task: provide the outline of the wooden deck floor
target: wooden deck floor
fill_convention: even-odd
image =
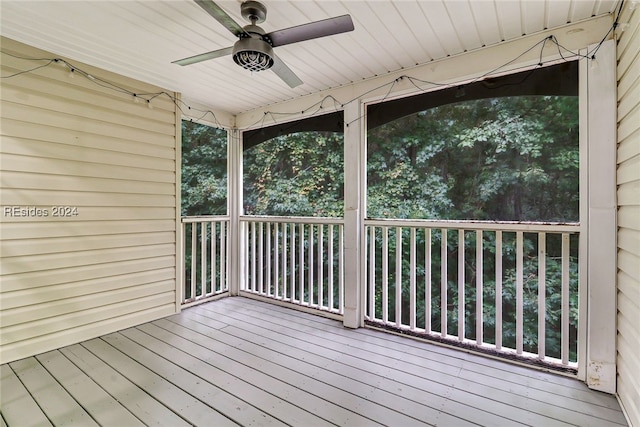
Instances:
[[[590,390],[575,380],[373,330],[348,330],[335,321],[245,298],[227,298],[184,310],[181,314],[2,366],[1,391],[2,422],[10,426],[49,425],[99,425],[112,426],[155,425],[171,426],[282,425],[304,426],[337,425],[379,425],[401,426],[420,425],[522,425],[543,426],[566,425],[593,426],[627,425],[615,397]]]

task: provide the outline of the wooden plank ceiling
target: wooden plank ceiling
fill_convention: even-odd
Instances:
[[[261,25],[267,32],[348,13],[353,17],[355,32],[278,47],[275,51],[305,83],[292,90],[272,72],[251,73],[237,66],[229,56],[183,67],[170,63],[177,59],[230,46],[235,42],[236,38],[191,0],[153,1],[35,1],[1,0],[0,5],[0,29],[2,35],[63,56],[148,82],[183,94],[183,99],[219,111],[235,114],[404,69],[593,17],[614,13],[620,0],[372,0],[262,0],[268,9],[267,20]],[[218,0],[219,4],[242,26],[246,23],[240,15],[240,1]]]

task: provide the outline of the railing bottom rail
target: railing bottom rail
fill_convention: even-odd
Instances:
[[[272,296],[268,296],[249,290],[240,290],[240,296],[262,301],[283,307],[304,312],[335,320],[342,321],[344,315],[337,310],[332,310],[320,309],[316,306],[310,305],[305,302],[302,303]]]
[[[419,340],[426,341],[447,347],[454,348],[481,354],[499,359],[504,359],[531,367],[542,369],[568,375],[573,377],[577,375],[578,370],[575,364],[567,365],[562,363],[562,360],[548,357],[543,360],[539,358],[537,354],[526,352],[518,354],[516,350],[503,348],[498,350],[494,344],[485,343],[478,345],[475,340],[467,339],[459,341],[456,336],[449,335],[443,338],[441,333],[412,330],[407,327],[398,327],[392,324],[385,324],[380,321],[365,319],[365,327]]]

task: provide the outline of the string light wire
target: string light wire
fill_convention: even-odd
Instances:
[[[597,52],[604,43],[610,34],[615,31],[619,23],[620,16],[622,11],[625,0],[622,0],[619,7],[618,12],[614,21],[608,32],[604,35],[601,41],[596,46],[592,52],[588,54],[591,59],[595,61]]]
[[[15,77],[48,67],[54,64],[61,64],[74,74],[80,75],[86,78],[98,86],[120,93],[130,96],[135,100],[140,100],[144,102],[152,109],[151,101],[162,96],[167,97],[178,109],[185,118],[191,121],[201,121],[210,114],[216,127],[220,128],[224,128],[218,120],[214,112],[210,110],[200,110],[193,108],[167,91],[144,93],[135,92],[104,79],[93,75],[85,71],[79,67],[64,59],[60,58],[33,58],[16,55],[0,49],[0,53],[17,59],[28,61],[45,61],[47,62],[35,67],[7,75],[0,76],[1,80]],[[198,116],[194,116],[186,112],[191,112],[202,113]]]

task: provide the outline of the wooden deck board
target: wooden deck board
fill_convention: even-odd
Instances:
[[[161,356],[169,354],[168,343],[157,347],[155,353],[149,348],[153,348],[152,337],[135,328],[104,337],[105,341],[124,353],[145,360],[145,366],[183,390],[187,391],[202,402],[209,402],[215,406],[216,410],[240,425],[279,426],[286,425],[262,411],[209,382],[206,376],[200,377],[183,368],[182,364],[187,361],[185,356],[176,355],[169,360]]]
[[[0,386],[0,406],[3,420],[8,424],[27,427],[34,426],[43,426],[52,425],[31,395],[24,386],[15,374],[9,364],[0,366],[1,371]]]
[[[143,426],[144,424],[122,406],[60,352],[55,350],[35,357],[38,361],[56,380],[81,406],[98,424],[103,425]]]
[[[249,426],[394,425],[546,425],[620,426],[627,425],[615,397],[589,390],[581,381],[375,330],[343,328],[340,322],[246,298],[227,298],[184,310],[177,315],[2,366],[1,412],[0,425],[17,426],[73,423],[77,425],[245,425]]]
[[[156,425],[189,426],[188,422],[178,416],[172,411],[152,397],[132,382],[81,345],[77,344],[61,349],[60,352],[64,355],[105,391],[146,425]]]
[[[60,426],[65,425],[88,426],[99,426],[77,402],[48,372],[38,361],[35,357],[31,357],[9,364],[17,376],[53,425]]]
[[[176,336],[155,325],[151,324],[139,327],[140,331],[145,333],[150,337],[144,344],[154,351],[162,349],[165,356],[174,360],[180,360],[182,366],[201,378],[205,378],[210,382],[224,388],[228,392],[242,400],[247,401],[258,408],[267,408],[285,423],[293,425],[322,425],[322,419],[276,396],[272,392],[263,389],[254,383],[245,381],[240,377],[226,371],[217,366],[216,355],[186,339]],[[251,372],[247,369],[245,373],[250,376]],[[170,343],[170,348],[165,346]]]
[[[198,425],[204,425],[208,423],[219,426],[232,426],[236,424],[206,404],[177,387],[166,379],[156,374],[137,360],[146,361],[143,354],[124,354],[102,339],[95,339],[83,343],[83,346],[103,360],[146,392],[162,403],[182,418]]]

